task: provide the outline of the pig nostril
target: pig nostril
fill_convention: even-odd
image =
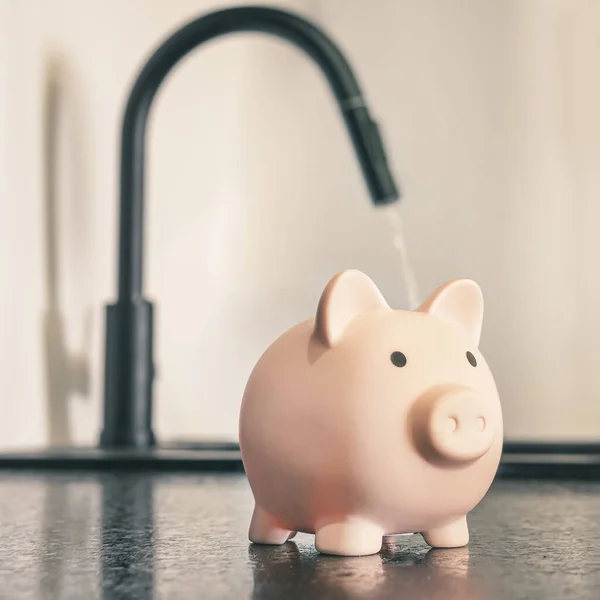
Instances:
[[[477,429],[481,432],[483,432],[486,426],[486,423],[484,418],[482,417],[478,417],[476,422],[477,424]]]
[[[449,417],[447,423],[448,430],[451,432],[455,432],[457,430],[458,426],[458,422],[456,418],[454,417]]]

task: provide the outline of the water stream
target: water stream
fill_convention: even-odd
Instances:
[[[418,283],[413,270],[406,248],[406,241],[403,228],[403,221],[400,213],[401,207],[394,204],[382,209],[392,229],[392,242],[399,260],[400,274],[403,282],[407,291],[408,308],[414,310],[421,304],[421,300]]]

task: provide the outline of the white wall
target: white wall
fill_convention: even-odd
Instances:
[[[600,380],[595,375],[600,353],[600,271],[597,267],[600,177],[600,47],[600,3],[592,1],[542,0],[496,2],[475,0],[291,0],[274,4],[298,10],[324,26],[347,51],[380,122],[405,195],[402,207],[408,246],[423,294],[447,279],[464,276],[479,280],[488,299],[483,348],[496,374],[504,403],[508,436],[600,438]],[[404,308],[408,301],[386,219],[371,207],[333,99],[315,67],[295,49],[278,40],[248,34],[218,41],[186,58],[159,93],[152,119],[148,176],[147,293],[158,304],[156,430],[162,438],[236,437],[238,405],[248,371],[274,335],[311,313],[328,276],[345,267],[363,268],[378,282],[392,304]],[[148,53],[169,31],[206,10],[226,4],[194,0],[149,1],[0,0],[0,215],[0,446],[96,441],[101,423],[103,308],[115,295],[117,166],[120,115],[129,85]],[[83,357],[91,365],[87,382],[80,364]],[[46,113],[53,115],[54,131],[48,131]],[[56,261],[51,250],[52,230],[56,238]]]

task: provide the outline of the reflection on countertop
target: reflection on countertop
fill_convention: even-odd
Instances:
[[[301,598],[386,598],[486,600],[500,598],[521,599],[597,598],[600,580],[600,484],[496,482],[488,496],[470,517],[472,540],[468,548],[453,550],[430,550],[419,535],[386,539],[383,550],[377,555],[358,558],[324,557],[315,552],[312,536],[301,535],[279,548],[249,545],[246,535],[252,508],[252,497],[243,475],[183,475],[128,473],[6,473],[0,473],[0,597],[15,600],[23,598],[130,600],[142,599]]]

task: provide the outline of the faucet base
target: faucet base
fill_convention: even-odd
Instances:
[[[150,449],[156,444],[152,428],[152,389],[154,377],[153,344],[154,307],[152,303],[141,298],[129,301],[121,301],[107,306],[106,311],[105,397],[104,402],[104,423],[99,445],[106,450],[125,448]]]

